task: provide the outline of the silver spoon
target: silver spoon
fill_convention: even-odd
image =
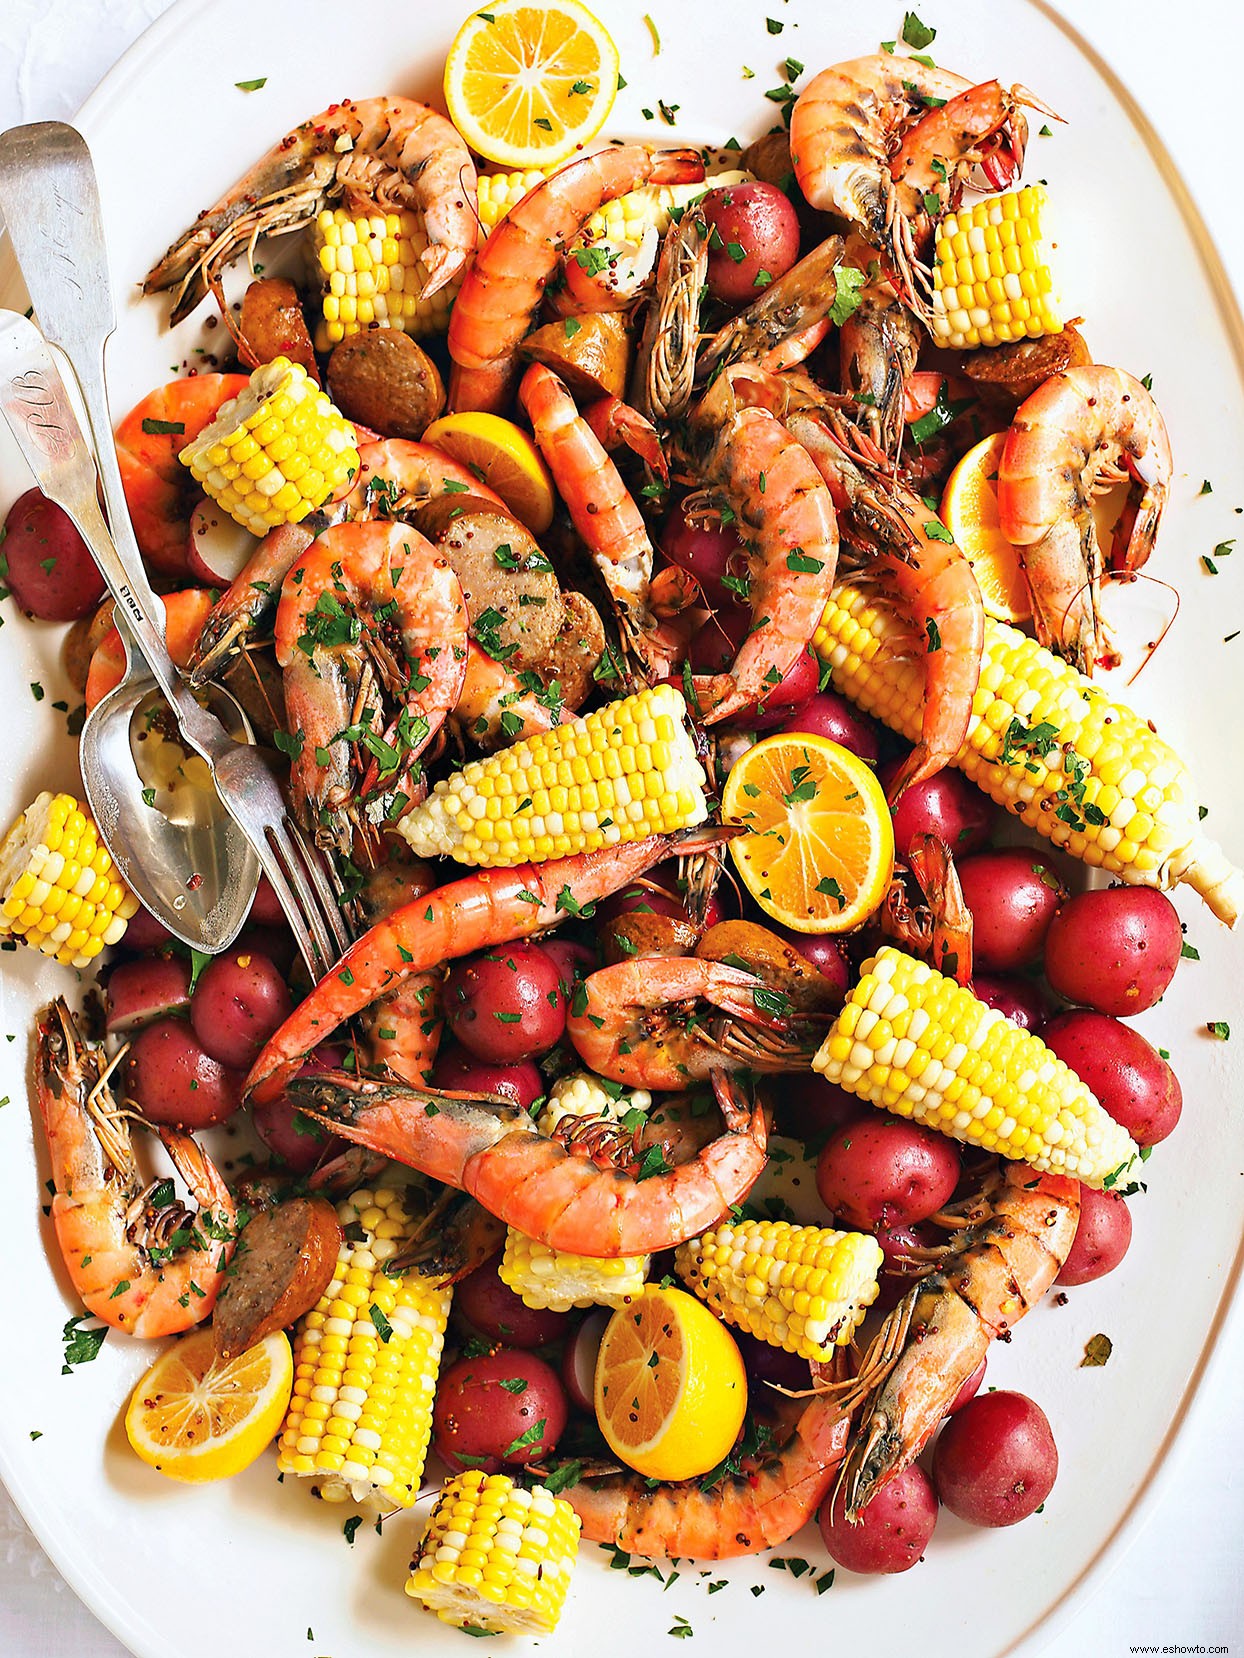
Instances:
[[[51,353],[37,329],[23,317],[0,310],[0,410],[44,493],[67,512],[89,547],[116,601],[115,620],[126,649],[126,668],[120,683],[91,710],[80,736],[80,765],[87,797],[101,833],[123,879],[167,928],[189,945],[211,953],[226,948],[242,926],[256,886],[259,865],[249,843],[226,812],[204,767],[186,745],[183,763],[174,771],[178,750],[162,740],[177,723],[165,697],[185,694],[154,619],[163,613],[140,571],[124,569],[98,503],[96,466]],[[245,715],[229,693],[213,687],[210,706],[236,740],[251,740]]]

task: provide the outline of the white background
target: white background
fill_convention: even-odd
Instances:
[[[1050,1645],[1048,1658],[1109,1658],[1141,1643],[1189,1650],[1244,1649],[1244,1587],[1239,1543],[1244,1524],[1242,1389],[1244,1317],[1237,1316],[1224,1338],[1157,1508],[1121,1565]],[[1061,9],[1098,47],[1132,90],[1172,152],[1214,236],[1239,295],[1244,296],[1244,223],[1239,206],[1238,0],[1061,0]],[[0,0],[0,128],[34,119],[69,118],[96,82],[169,0]],[[0,1653],[12,1658],[124,1658],[123,1650],[66,1588],[0,1487]],[[175,135],[152,134],[152,142],[209,143],[214,112],[190,102],[185,130]],[[1153,329],[1179,328],[1178,296],[1154,295]],[[11,1303],[3,1363],[21,1362],[20,1300]],[[1164,1340],[1164,1308],[1145,1304],[1138,1284],[1136,1318],[1146,1323],[1156,1344]],[[195,1583],[193,1562],[187,1562],[187,1617],[193,1617],[197,1596],[228,1591],[228,1585]],[[921,15],[935,26],[953,12],[953,0],[923,0]],[[362,7],[343,11],[343,27],[375,27]],[[1144,259],[1144,226],[1138,225],[1131,257]],[[1110,162],[1103,157],[1097,187],[1110,191]],[[1171,1238],[1172,1252],[1195,1250],[1195,1238]],[[1101,1444],[1101,1479],[1109,1480],[1110,1444]],[[134,189],[143,188],[142,156],[134,156]],[[294,18],[298,0],[256,0],[256,4],[284,4]]]

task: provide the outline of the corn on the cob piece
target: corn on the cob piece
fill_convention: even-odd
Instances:
[[[632,1109],[647,1112],[653,1104],[650,1091],[638,1088],[624,1089],[614,1083],[607,1084],[590,1072],[578,1071],[559,1078],[551,1087],[548,1099],[537,1118],[537,1125],[541,1133],[549,1136],[565,1117],[582,1118],[604,1116],[620,1117]]]
[[[1035,185],[983,200],[959,211],[947,213],[938,224],[934,251],[932,335],[940,345],[957,349],[969,349],[1062,332],[1063,325],[1058,298],[1042,244],[1041,216],[1048,200],[1041,186]]]
[[[84,967],[106,947],[118,943],[129,919],[139,907],[137,898],[116,877],[111,856],[102,843],[88,808],[69,794],[43,791],[19,817],[0,844],[0,937],[15,936],[67,966]]]
[[[247,389],[223,405],[215,418],[179,456],[207,493],[243,527],[262,537],[279,524],[296,523],[328,499],[359,465],[354,429],[301,366],[281,356],[253,370]]]
[[[489,868],[564,857],[700,824],[706,819],[705,780],[686,721],[686,705],[680,693],[670,685],[658,685],[476,761],[436,785],[429,798],[397,825],[417,856],[450,856],[465,863]]]
[[[1074,1072],[1041,1041],[947,977],[893,947],[887,945],[862,965],[861,976],[812,1064],[824,1077],[871,1103],[968,1144],[1101,1188],[1107,1177],[1129,1165],[1139,1149]]]
[[[618,1307],[641,1291],[650,1267],[650,1256],[599,1258],[555,1250],[509,1226],[499,1276],[530,1307],[566,1311],[573,1307],[599,1305]],[[549,1099],[536,1120],[541,1132],[548,1135],[566,1118],[602,1118],[618,1120],[632,1110],[647,1111],[653,1100],[648,1090],[610,1091],[588,1071],[564,1076],[553,1085]]]
[[[331,1501],[374,1499],[384,1506],[410,1507],[416,1501],[429,1443],[437,1377],[452,1289],[431,1287],[417,1270],[394,1276],[383,1270],[412,1230],[412,1218],[400,1190],[358,1189],[338,1210],[346,1234],[332,1280],[314,1309],[301,1320],[295,1336],[295,1383],[280,1442],[280,1471],[317,1479],[321,1497]]]
[[[384,214],[356,215],[342,208],[320,211],[312,225],[312,255],[324,292],[315,341],[317,350],[326,351],[346,337],[372,325],[394,328],[417,337],[446,332],[452,302],[461,284],[460,277],[425,299],[423,292],[426,273],[418,258],[428,245],[419,216],[408,210]]]
[[[594,1306],[620,1307],[642,1291],[650,1265],[649,1256],[591,1257],[553,1249],[511,1227],[507,1227],[507,1237],[499,1273],[501,1279],[528,1307],[565,1312],[573,1308]]]
[[[879,1243],[870,1235],[784,1222],[745,1220],[736,1225],[723,1225],[679,1246],[675,1253],[675,1270],[718,1315],[756,1337],[812,1361],[828,1361],[835,1347],[847,1344],[879,1292],[878,1273],[884,1256]]]
[[[751,173],[735,169],[714,175],[698,183],[661,186],[643,186],[607,203],[593,214],[575,243],[607,240],[614,244],[629,243],[638,245],[649,225],[662,235],[669,228],[671,209],[684,208],[713,188],[754,181]],[[478,181],[477,207],[481,242],[524,195],[556,170],[534,169],[481,176]]]
[[[470,1470],[447,1481],[433,1509],[405,1586],[406,1593],[448,1623],[486,1633],[552,1634],[561,1615],[578,1551],[580,1519],[569,1503],[539,1485],[524,1490],[506,1475]]]
[[[986,616],[982,669],[967,737],[954,763],[993,799],[1075,857],[1135,884],[1168,888],[1185,881],[1201,895],[1220,919],[1232,924],[1244,903],[1244,876],[1202,830],[1193,782],[1180,756],[1129,708],[1113,700],[1081,673],[1014,628]],[[912,742],[920,735],[924,677],[919,655],[909,652],[904,624],[888,604],[846,581],[834,589],[813,642],[837,689]]]

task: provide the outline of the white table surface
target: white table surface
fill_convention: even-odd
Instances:
[[[1244,1417],[1240,1379],[1244,1372],[1244,1316],[1236,1316],[1193,1414],[1160,1502],[1119,1566],[1047,1648],[1048,1658],[1109,1658],[1143,1649],[1223,1652],[1244,1647],[1244,1583],[1238,1541],[1244,1526]],[[1238,0],[1128,0],[1126,7],[1097,0],[1061,0],[1061,9],[1103,52],[1142,104],[1172,152],[1220,248],[1238,294],[1244,297],[1244,223],[1239,206]],[[0,129],[31,119],[69,118],[107,69],[171,0],[0,0]],[[0,1487],[0,1654],[15,1658],[124,1658],[124,1650],[67,1588]],[[924,0],[920,13],[936,25],[953,12],[953,0]],[[1150,1320],[1154,1342],[1163,1340],[1163,1308],[1138,1306],[1137,1316]],[[1153,327],[1178,326],[1178,315],[1165,305],[1156,308]],[[210,142],[211,111],[200,109],[203,142]],[[257,4],[285,4],[295,13],[298,0],[257,0]],[[1109,166],[1103,164],[1098,188],[1109,190]],[[1171,1240],[1173,1249],[1195,1249],[1195,1240]],[[1103,1478],[1108,1478],[1109,1446],[1102,1446]],[[141,188],[141,157],[135,157],[135,188]],[[1180,1131],[1196,1133],[1194,1120]]]

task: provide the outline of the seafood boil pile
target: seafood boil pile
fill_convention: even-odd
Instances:
[[[1179,1123],[1182,1094],[1167,1057],[1124,1020],[1156,1004],[1188,951],[1169,891],[1184,883],[1229,927],[1244,901],[1244,877],[1207,833],[1181,757],[1100,678],[1121,660],[1101,599],[1150,560],[1173,479],[1169,435],[1147,381],[1091,356],[1091,320],[1065,315],[1040,183],[1022,183],[1030,122],[1061,119],[1033,90],[965,79],[929,56],[937,31],[908,11],[896,41],[824,68],[786,60],[767,135],[719,150],[608,138],[620,60],[605,26],[576,0],[505,0],[465,18],[444,64],[445,113],[398,94],[333,105],[282,136],[150,268],[143,289],[174,323],[211,306],[218,352],[144,398],[115,431],[126,496],[177,663],[194,687],[228,686],[287,780],[290,808],[324,860],[353,943],[312,974],[266,881],[236,942],[210,958],[176,941],[121,883],[75,784],[33,800],[0,845],[0,933],[92,978],[81,1012],[59,994],[38,1018],[33,1106],[50,1154],[52,1235],[74,1292],[79,1363],[110,1333],[160,1344],[124,1415],[131,1449],[164,1478],[215,1481],[269,1457],[290,1502],[348,1503],[410,1530],[409,1598],[473,1634],[552,1634],[572,1587],[582,1539],[643,1560],[713,1561],[784,1545],[813,1520],[834,1563],[861,1574],[935,1568],[940,1508],[982,1527],[1023,1522],[1054,1488],[1059,1453],[1039,1402],[982,1385],[990,1352],[1044,1296],[1114,1271],[1127,1253],[1141,1162]],[[8,511],[5,581],[29,616],[69,624],[64,659],[90,710],[122,679],[126,654],[89,553],[64,514],[33,489]],[[207,776],[157,718],[145,733],[149,809],[173,816]],[[793,1160],[807,1173],[800,1211],[774,1171]]]

